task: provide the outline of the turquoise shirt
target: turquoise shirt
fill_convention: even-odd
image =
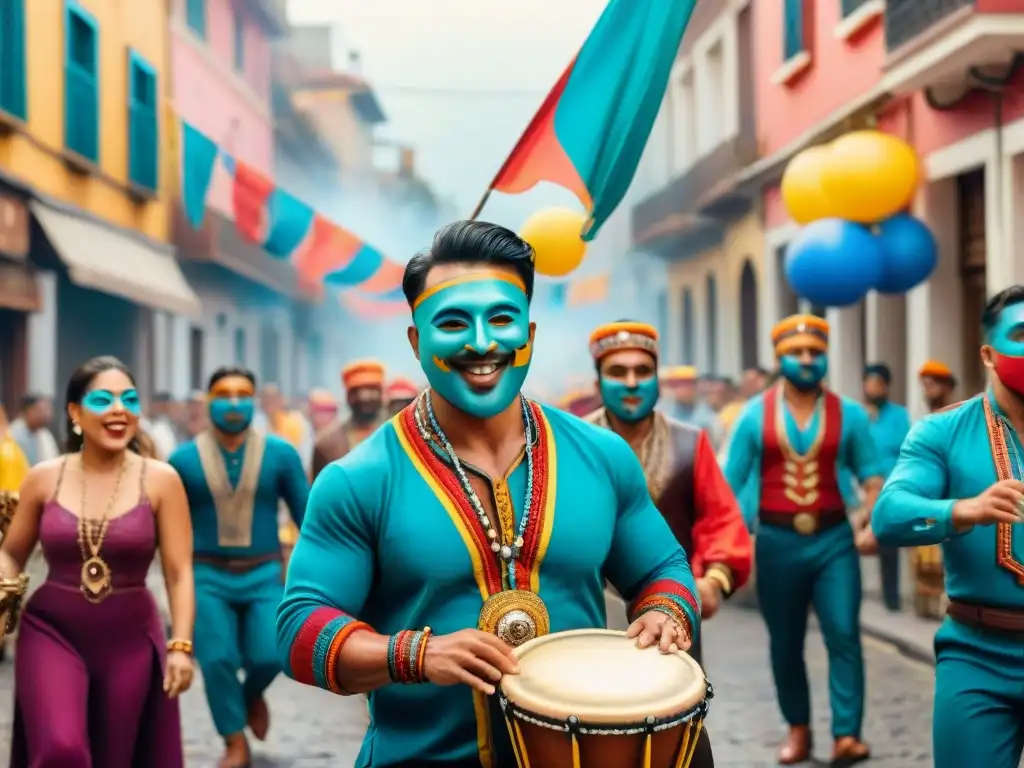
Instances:
[[[902,405],[886,402],[874,413],[867,409],[870,431],[877,453],[882,476],[888,477],[899,457],[902,444],[910,429],[910,422],[908,410]],[[842,472],[841,488],[848,507],[860,506],[853,474],[845,467]]]
[[[169,458],[169,462],[182,478],[189,501],[193,528],[195,554],[226,557],[246,557],[272,554],[280,551],[278,527],[278,507],[281,500],[285,501],[293,521],[301,527],[309,490],[309,484],[298,453],[287,441],[273,435],[266,435],[264,450],[256,494],[251,545],[247,548],[227,548],[218,546],[218,532],[216,508],[203,471],[198,449],[194,440],[179,446]],[[229,452],[221,448],[230,483],[234,488],[240,479],[245,448],[244,443],[237,451]]]
[[[760,491],[764,414],[764,395],[760,394],[749,401],[734,425],[728,451],[724,474],[736,494],[749,529],[754,530],[760,507]],[[841,435],[835,470],[837,481],[843,490],[843,472],[848,471],[862,482],[882,474],[882,467],[871,434],[867,412],[858,402],[842,396],[841,401]],[[789,443],[797,453],[804,454],[809,450],[817,434],[820,415],[817,408],[804,430],[799,428],[787,406],[784,417]]]
[[[965,533],[957,533],[953,527],[952,512],[955,501],[975,497],[998,480],[990,447],[983,407],[983,395],[978,395],[956,408],[927,416],[913,427],[903,445],[900,456],[879,497],[872,516],[872,527],[880,544],[899,547],[942,544],[946,591],[951,599],[997,606],[1024,607],[1024,590],[1013,573],[997,564],[997,525],[977,526]],[[1024,562],[1024,531],[1018,526],[1012,526],[1011,551],[1017,562]],[[1020,438],[1011,427],[1009,431],[1017,452],[1022,451]],[[1000,410],[992,398],[993,409],[1000,415]]]
[[[330,647],[347,618],[356,617],[384,635],[429,626],[437,636],[476,626],[484,597],[478,579],[481,557],[462,537],[469,534],[442,489],[428,484],[399,415],[343,458],[325,467],[314,483],[303,531],[291,558],[284,599],[278,614],[278,641],[286,672],[301,681],[329,688],[324,649]],[[549,608],[551,632],[606,626],[604,589],[606,577],[633,606],[662,589],[685,595],[686,614],[695,630],[700,619],[695,587],[687,558],[651,499],[642,469],[632,449],[618,435],[555,409],[544,408],[551,474],[557,479],[540,525],[542,559],[531,587]],[[443,687],[430,684],[389,685],[369,693],[370,724],[357,767],[388,765],[412,760],[453,761],[477,756],[478,724],[472,690],[466,686]],[[517,526],[522,519],[527,470],[521,461],[506,478]]]

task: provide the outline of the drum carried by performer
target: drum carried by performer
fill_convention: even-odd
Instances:
[[[503,677],[499,697],[519,768],[688,768],[694,756],[713,692],[698,663],[685,653],[661,654],[649,648],[640,649],[622,633],[610,630],[586,629],[552,634],[529,641],[516,649],[520,674]]]

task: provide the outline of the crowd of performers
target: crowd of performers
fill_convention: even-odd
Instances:
[[[311,442],[284,419],[257,428],[258,381],[245,367],[223,367],[213,373],[203,397],[206,426],[160,461],[140,440],[142,409],[132,374],[115,358],[94,358],[77,370],[66,388],[68,451],[38,463],[1,491],[18,500],[0,548],[0,606],[17,632],[12,766],[16,768],[178,768],[184,764],[177,697],[190,687],[197,662],[213,722],[225,745],[220,768],[244,768],[253,762],[249,738],[265,739],[272,720],[264,693],[279,674],[342,695],[366,695],[370,721],[357,766],[508,768],[519,764],[495,696],[500,679],[519,672],[514,648],[544,634],[607,626],[605,590],[612,587],[626,605],[629,638],[652,654],[686,651],[700,662],[700,627],[757,569],[756,589],[781,713],[788,727],[777,760],[786,766],[812,759],[811,711],[804,651],[809,609],[815,610],[828,649],[833,766],[853,765],[871,757],[862,732],[865,676],[860,630],[860,557],[882,551],[885,573],[898,547],[943,547],[950,605],[936,642],[935,765],[1013,768],[1024,746],[1019,642],[1024,635],[1024,553],[1014,540],[1014,525],[1024,520],[1024,285],[1006,290],[988,302],[980,354],[993,379],[988,392],[953,405],[953,374],[933,361],[920,372],[933,415],[911,428],[905,411],[888,401],[889,369],[879,364],[865,370],[865,405],[828,391],[829,326],[821,317],[788,317],[772,330],[778,373],[751,371],[744,399],[722,386],[712,407],[694,395],[699,379],[690,368],[662,369],[657,331],[647,324],[621,320],[596,328],[589,341],[597,385],[588,402],[550,408],[521,394],[533,355],[535,325],[529,317],[535,274],[531,247],[509,230],[482,222],[455,222],[409,262],[402,285],[413,315],[408,340],[428,382],[425,390],[403,380],[386,385],[382,364],[358,360],[343,371],[349,417],[325,390],[310,394]],[[167,589],[171,625],[167,629],[145,579],[157,555]],[[22,607],[27,563],[40,544],[49,573]],[[691,765],[713,766],[711,739],[703,729]]]

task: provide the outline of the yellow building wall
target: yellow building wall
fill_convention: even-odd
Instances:
[[[0,167],[36,190],[82,208],[121,227],[135,229],[159,241],[169,240],[169,193],[174,172],[166,104],[169,85],[169,56],[168,19],[163,0],[79,0],[79,6],[91,13],[97,22],[100,76],[99,170],[89,175],[74,174],[63,164],[66,27],[65,0],[25,0],[27,95],[27,131],[0,136]],[[156,198],[140,203],[128,195],[128,50],[133,50],[155,69],[158,79],[160,134],[160,177]]]
[[[752,213],[728,228],[722,245],[669,267],[670,344],[675,354],[674,359],[680,355],[683,347],[683,292],[689,288],[692,297],[694,326],[693,335],[697,368],[706,372],[709,366],[710,327],[708,305],[708,277],[713,275],[716,288],[716,358],[718,373],[740,373],[742,344],[740,323],[741,283],[744,267],[749,262],[753,269],[758,288],[758,335],[763,337],[770,331],[761,320],[764,304],[765,239],[759,216]],[[759,350],[764,348],[761,338],[755,341]]]

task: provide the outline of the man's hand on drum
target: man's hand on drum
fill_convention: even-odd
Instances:
[[[423,663],[425,678],[435,684],[444,686],[465,684],[488,695],[495,693],[495,684],[506,674],[519,674],[518,662],[513,653],[513,649],[496,636],[476,629],[467,629],[446,635],[432,636],[428,641]]]
[[[638,647],[645,648],[657,643],[662,653],[674,653],[680,650],[688,650],[691,645],[691,640],[686,630],[679,622],[662,612],[653,610],[643,614],[630,624],[625,635],[630,638],[636,638]]]

